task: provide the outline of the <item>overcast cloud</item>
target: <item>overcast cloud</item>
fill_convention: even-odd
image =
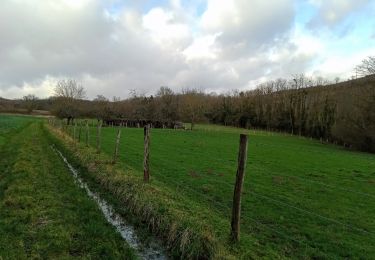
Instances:
[[[267,0],[233,0],[155,1],[151,1],[49,0],[0,0],[0,97],[14,98],[29,94],[47,97],[53,94],[53,88],[57,80],[64,78],[75,78],[85,86],[89,99],[101,94],[110,98],[114,96],[127,97],[131,89],[140,93],[153,94],[161,86],[168,86],[177,91],[183,88],[199,88],[209,91],[223,92],[235,89],[252,89],[260,82],[281,77],[289,78],[295,72],[332,78],[338,76],[345,80],[352,75],[354,66],[368,55],[375,55],[375,1],[365,0]]]

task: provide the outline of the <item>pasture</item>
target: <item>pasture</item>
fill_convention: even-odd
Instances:
[[[202,215],[186,206],[184,213],[210,223],[214,228],[216,236],[227,245],[236,257],[248,258],[253,257],[330,258],[375,258],[375,248],[373,244],[375,237],[375,155],[349,151],[336,146],[294,136],[257,131],[251,131],[219,126],[199,125],[194,131],[163,129],[151,129],[151,184],[161,189],[167,187],[188,198],[201,207],[210,210],[210,215]],[[249,133],[249,142],[247,168],[242,198],[241,239],[239,244],[234,245],[229,242],[230,216],[237,161],[239,133]],[[130,170],[141,178],[143,173],[143,129],[131,128],[122,128],[118,164],[121,168]],[[111,157],[114,151],[117,128],[102,127],[102,151]],[[92,147],[96,146],[96,127],[90,127],[89,142]],[[82,128],[81,142],[84,142],[84,128]],[[67,132],[72,133],[72,128],[68,128]]]
[[[160,213],[172,207],[178,219],[193,230],[194,223],[210,226],[208,237],[215,237],[225,248],[226,252],[219,255],[245,259],[262,257],[267,258],[322,259],[355,258],[370,259],[375,257],[373,242],[375,238],[375,155],[351,151],[315,140],[282,134],[209,125],[197,125],[194,130],[151,129],[150,185],[144,186],[130,186],[126,182],[121,189],[128,187],[151,190],[151,195],[160,196],[158,202]],[[102,216],[94,202],[75,184],[65,165],[49,146],[57,140],[52,138],[45,128],[43,120],[30,117],[0,115],[0,123],[0,228],[0,257],[46,257],[86,257],[135,258],[134,253]],[[143,183],[143,129],[133,128],[121,128],[119,156],[114,166],[120,174],[127,175]],[[230,241],[230,222],[233,192],[237,163],[239,133],[249,134],[248,161],[242,198],[241,231],[240,242],[236,244]],[[112,158],[115,147],[115,139],[118,128],[106,127],[101,128],[101,155],[95,153],[97,128],[92,125],[89,129],[89,144],[93,149],[85,148],[85,127],[81,127],[81,143],[76,151],[106,158]],[[124,208],[121,201],[112,196],[110,199],[120,211]],[[116,185],[113,189],[119,190],[123,180],[114,176]],[[72,137],[73,127],[69,126],[65,132]],[[73,159],[73,153],[65,155]],[[100,185],[94,184],[97,189],[101,189]],[[76,138],[80,129],[76,128]],[[92,178],[87,173],[84,178]]]

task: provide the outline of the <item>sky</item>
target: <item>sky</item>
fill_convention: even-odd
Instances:
[[[307,76],[346,80],[354,74],[354,67],[368,56],[375,56],[375,0],[194,0],[188,1],[174,0],[0,0],[0,98],[21,98],[30,93],[42,98],[52,96],[57,80],[71,78],[83,85],[87,93],[87,98],[91,99],[98,95],[103,95],[110,99],[114,97],[126,98],[132,92],[149,95],[154,94],[162,86],[167,86],[176,92],[188,88],[198,88],[207,92],[225,93],[235,89],[248,90],[265,81],[280,78],[291,78],[296,74],[303,73]]]

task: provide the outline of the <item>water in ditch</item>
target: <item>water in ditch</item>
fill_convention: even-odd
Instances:
[[[108,222],[115,227],[122,237],[136,252],[138,256],[142,259],[146,259],[161,260],[168,259],[165,253],[160,244],[155,241],[150,242],[145,246],[138,237],[133,226],[126,222],[120,215],[116,213],[111,205],[107,201],[103,199],[96,193],[90,190],[88,186],[79,175],[77,170],[70,164],[66,158],[55,146],[50,146],[62,159],[69,169],[78,185],[85,190],[89,197],[93,199],[97,204]]]

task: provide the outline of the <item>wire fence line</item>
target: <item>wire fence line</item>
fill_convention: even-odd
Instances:
[[[202,197],[204,197],[211,202],[216,205],[221,209],[225,211],[231,211],[230,206],[227,205],[221,202],[215,201],[214,198],[208,196],[196,190],[186,186],[182,185],[181,184],[170,179],[168,179],[168,181],[174,183],[179,189],[183,189],[183,190],[192,192]],[[258,225],[260,225],[273,232],[278,234],[287,239],[294,242],[311,248],[311,246],[286,234],[279,230],[271,227],[268,225],[248,216],[247,218]],[[161,177],[166,178],[166,176],[164,175],[157,175],[157,177]],[[216,210],[218,213],[223,214],[223,212]],[[228,201],[229,204],[232,201]],[[327,256],[324,252],[322,253]]]
[[[326,184],[322,182],[301,177],[297,175],[287,175],[283,173],[279,172],[273,172],[273,173],[278,175],[274,175],[272,176],[281,177],[285,177],[293,179],[297,179],[304,182],[308,182],[315,183],[322,186],[333,189],[340,190],[347,192],[355,193],[357,194],[375,198],[375,195],[369,194],[370,193],[359,192],[351,189],[347,189],[339,187],[332,185]],[[133,151],[135,154],[139,154],[143,152],[136,149],[138,148],[132,146],[127,146],[127,147],[123,153],[125,152]],[[213,179],[212,182],[219,184],[228,185],[231,189],[233,184],[221,181],[218,181]],[[165,149],[155,148],[156,152],[161,153],[159,152],[167,154],[171,150]],[[115,141],[105,140],[107,141],[102,141],[102,144],[109,145],[115,145]],[[167,162],[168,162],[169,158],[167,155],[164,157],[160,157],[160,155],[158,155],[158,161],[161,160]],[[216,161],[222,164],[224,160],[218,160]],[[95,146],[95,142],[92,138],[90,143],[93,143]],[[182,168],[188,169],[190,170],[189,166],[185,166]],[[139,148],[142,148],[142,143],[141,145],[140,143]],[[190,152],[189,154],[194,154],[194,152]],[[121,143],[122,146],[126,143]],[[212,176],[209,174],[207,174],[207,176]]]
[[[353,230],[359,231],[367,234],[371,234],[374,235],[374,233],[348,224],[332,218],[304,209],[290,204],[290,203],[283,201],[278,200],[262,194],[260,194],[250,189],[249,194],[254,195],[254,196],[266,199],[275,203],[278,203],[284,206],[288,206],[288,207],[309,215],[320,218],[320,219],[344,226]],[[230,191],[233,189],[233,184],[232,184],[225,182],[216,182],[215,180],[215,182],[228,187]],[[254,184],[264,187],[269,191],[270,191],[269,187],[263,184],[257,183]],[[201,195],[206,197],[208,197],[201,192],[203,191],[200,191]],[[159,175],[164,177],[166,177],[163,175]],[[176,182],[173,183],[177,184]],[[197,192],[196,190],[193,191]],[[230,201],[227,202],[230,203]]]
[[[375,198],[375,195],[369,194],[370,193],[359,192],[351,189],[347,189],[327,184],[318,181],[307,179],[309,178],[304,178],[297,175],[292,176],[290,175],[286,175],[283,173],[277,172],[273,172],[273,174],[278,174],[272,176],[281,177],[285,177],[293,179],[298,179],[299,181],[306,182],[314,183],[323,186],[327,189],[333,189],[348,192],[350,192],[345,194],[354,193],[355,193],[359,195],[367,196],[368,197]],[[210,181],[212,182],[212,183],[225,185],[232,189],[234,184],[222,181],[219,181],[212,178],[217,176],[214,175],[206,174],[204,175],[207,176],[212,177]],[[169,161],[169,156],[161,157],[158,154],[158,161],[165,161],[167,166]],[[126,151],[134,151],[138,153],[141,153],[134,147],[127,147]],[[185,166],[184,169],[189,170],[188,166]],[[162,151],[158,148],[156,152]],[[167,149],[163,151],[168,151]],[[220,162],[223,163],[223,161]]]
[[[252,195],[268,200],[293,209],[305,214],[320,218],[320,219],[344,226],[350,229],[362,232],[368,234],[374,235],[374,233],[348,224],[340,221],[320,214],[292,205],[289,203],[275,199],[265,195],[257,193],[253,191],[248,192]],[[206,197],[208,196],[199,191],[189,188],[189,190],[198,193],[202,196]],[[233,189],[233,185],[224,182],[220,182],[221,185],[225,185],[230,188]],[[178,184],[178,183],[170,179],[168,180],[174,183],[174,184]],[[164,175],[159,175],[159,174],[156,176],[160,176],[167,177]],[[186,186],[183,186],[184,189],[186,189]],[[228,203],[232,203],[229,200]],[[265,187],[267,186],[261,185]],[[216,201],[214,201],[215,203],[216,205]],[[225,206],[228,207],[228,205]]]
[[[251,222],[255,223],[258,226],[254,227],[257,228],[260,226],[269,231],[273,233],[275,233],[284,238],[295,243],[305,247],[305,250],[307,250],[307,248],[313,249],[315,248],[311,245],[305,242],[292,237],[293,236],[288,235],[281,231],[271,227],[255,219],[251,218],[249,218]],[[320,250],[319,253],[323,254],[328,259],[337,259],[333,257],[324,252],[325,251]],[[253,230],[249,230],[250,232]]]
[[[288,147],[293,148],[298,146],[288,145],[290,146],[270,144],[266,143],[255,142],[251,144],[256,145],[261,145],[274,147],[279,148],[284,148]],[[107,127],[107,129],[115,129],[119,128],[126,129],[131,129],[133,128],[117,127]],[[97,128],[95,127],[90,126],[90,130],[91,129],[95,130]],[[321,154],[322,153],[321,151],[317,151],[317,153]],[[174,130],[172,130],[168,129],[172,132],[176,131]],[[141,128],[138,129],[141,130]],[[105,126],[104,128],[106,128]],[[310,150],[309,152],[311,152]]]
[[[347,192],[356,193],[356,194],[365,196],[375,198],[375,194],[365,193],[367,192],[362,192],[351,189],[342,188],[337,186],[324,183],[320,181],[314,180],[311,179],[306,177],[304,178],[300,176],[296,175],[291,176],[281,172],[277,172],[273,171],[273,174],[277,174],[281,177],[285,177],[297,179],[304,182],[309,182],[317,184],[329,188],[343,191]],[[170,150],[166,149],[160,149],[160,147],[156,148],[157,152],[163,152],[166,154],[170,153]],[[193,151],[188,151],[184,150],[184,155],[193,155],[197,156],[197,153]],[[224,160],[220,160],[212,158],[210,159],[211,163],[213,161],[222,164]],[[111,145],[113,143],[114,145],[114,141],[110,141]],[[231,160],[230,161],[234,164],[236,163]],[[128,146],[126,150],[130,150]],[[103,142],[107,144],[109,143],[107,142]]]
[[[226,205],[222,202],[219,202],[208,196],[196,190],[186,186],[182,185],[179,183],[170,179],[168,181],[173,182],[171,183],[175,184],[176,189],[178,188],[182,188],[183,190],[192,192],[200,196],[202,196],[214,204],[218,205],[220,209],[222,209],[225,213],[225,211],[230,211],[230,206]],[[282,236],[282,237],[306,247],[312,248],[310,244],[309,246],[308,244],[289,236],[281,231],[271,227],[269,225],[262,223],[258,220],[255,219],[248,216],[247,219],[257,224],[258,225],[260,225],[270,231]],[[215,210],[215,211],[220,214],[224,214],[223,213],[222,211],[218,211],[218,209],[212,208],[210,208]],[[162,175],[158,175],[155,177],[159,178],[160,177],[167,178],[166,176]],[[328,256],[323,251],[322,253],[326,256]],[[227,201],[228,203],[232,203],[232,201]],[[251,231],[247,227],[246,231],[247,230]],[[229,216],[229,212],[227,213]]]
[[[358,228],[352,226],[335,219],[327,217],[299,207],[290,204],[286,202],[275,199],[272,198],[265,195],[260,194],[256,193],[253,191],[249,192],[257,197],[261,197],[268,200],[294,209],[304,213],[309,214],[313,216],[318,217],[321,219],[345,226],[353,230],[355,230],[363,232],[369,234],[373,234],[375,233]],[[214,182],[218,184],[225,185],[230,189],[233,189],[233,184],[228,183],[226,182],[222,182],[214,180]],[[162,158],[158,157],[159,162],[161,160],[166,162],[167,165],[169,160],[168,158]],[[293,176],[283,175],[286,177],[302,179],[300,176]],[[108,141],[103,143],[104,144],[109,144],[114,145],[116,141],[110,142],[112,141]],[[372,197],[372,195],[366,193],[362,193],[358,192],[358,194],[359,194]],[[330,186],[323,183],[312,181],[318,184],[323,184],[323,186],[325,186],[329,187]],[[190,189],[188,190],[201,193],[199,195],[203,195],[203,193],[196,190]],[[130,150],[135,151],[136,151],[136,148],[131,147]],[[179,183],[173,181],[169,179],[170,182],[175,182],[173,183],[177,184]],[[158,175],[160,178],[160,176],[165,177],[164,175]],[[346,191],[351,191],[344,189],[340,189]],[[186,186],[183,186],[184,189],[186,189]],[[166,148],[164,151],[168,151]],[[157,150],[160,152],[160,149]],[[128,148],[127,150],[129,150],[129,147]],[[303,179],[304,180],[306,181],[306,179]]]
[[[217,201],[218,198],[209,195],[202,190],[195,189],[176,181],[167,173],[161,170],[151,173],[155,178],[167,183],[172,183],[177,190],[182,190],[186,193],[193,193],[205,199],[208,203],[216,206],[211,208],[220,214],[227,215],[225,212],[231,211],[230,210],[231,201]],[[350,230],[369,235],[375,235],[372,231],[367,230],[353,226],[336,219],[328,217],[312,211],[296,206],[292,204],[251,190],[248,194],[248,196],[253,196],[259,199],[266,200],[280,206],[289,208],[302,214],[308,215],[333,224],[342,226]],[[288,178],[294,178],[300,180],[298,181],[313,183],[329,189],[333,189],[353,193],[371,198],[375,198],[375,195],[363,192],[343,188],[307,178],[304,178],[300,176],[292,176],[281,173],[277,176]],[[296,243],[303,244],[305,243],[288,235],[281,231],[259,221],[247,215],[247,219],[259,225]],[[160,165],[168,165],[169,159],[167,155],[163,156],[159,154],[167,154],[172,152],[168,149],[158,147],[153,149],[153,150],[158,153],[157,162],[164,162]],[[131,146],[128,145],[121,153],[123,154],[127,152],[137,155],[143,154],[143,143],[139,141],[139,147]],[[214,183],[218,185],[227,187],[229,191],[233,190],[233,184],[225,181],[220,181],[210,178],[210,182]],[[113,141],[102,138],[102,146],[114,147],[115,143],[115,139],[113,136]],[[95,133],[90,133],[90,137],[88,141],[89,145],[95,147],[96,143],[96,138]],[[81,131],[81,142],[85,144],[85,126],[82,126]],[[195,151],[191,151],[187,151],[185,156],[196,155]],[[223,160],[217,159],[212,160],[223,165]],[[269,187],[259,183],[254,182],[254,184],[266,187],[269,191]],[[127,144],[125,142],[121,142],[121,147]],[[214,177],[216,176],[207,174],[207,176]],[[188,169],[189,167],[185,165],[184,169]],[[72,136],[72,128],[69,134]],[[305,244],[305,246],[311,247],[311,245]],[[129,165],[125,161],[124,165]],[[115,135],[115,131],[113,131],[113,135]],[[118,129],[114,127],[111,129]]]
[[[368,234],[374,235],[375,233],[350,225],[335,219],[327,217],[317,213],[304,209],[279,200],[274,199],[265,195],[259,194],[252,191],[250,193],[255,196],[259,197],[287,207],[297,210],[301,212],[330,222],[347,227],[347,228]]]
[[[186,186],[181,185],[181,183],[179,183],[168,178],[168,181],[174,183],[176,188],[180,189],[182,188],[183,190],[192,192],[200,196],[202,196],[214,204],[218,205],[220,209],[222,209],[225,213],[225,211],[230,211],[230,206],[227,205],[222,202],[219,202],[208,196],[196,190]],[[262,223],[258,220],[255,219],[248,216],[247,219],[257,224],[258,225],[260,225],[270,231],[282,236],[282,237],[306,247],[312,248],[310,244],[309,246],[308,244],[289,236],[281,231],[271,227],[269,225]],[[162,175],[156,175],[157,178],[161,177],[163,178],[167,178],[166,176]],[[223,212],[216,210],[218,209],[213,208],[217,213],[222,214],[223,214]],[[323,255],[328,256],[328,255],[323,252],[322,251]],[[231,203],[231,200],[226,202]],[[251,231],[247,227],[246,231],[247,230]],[[229,216],[229,212],[227,213]]]

